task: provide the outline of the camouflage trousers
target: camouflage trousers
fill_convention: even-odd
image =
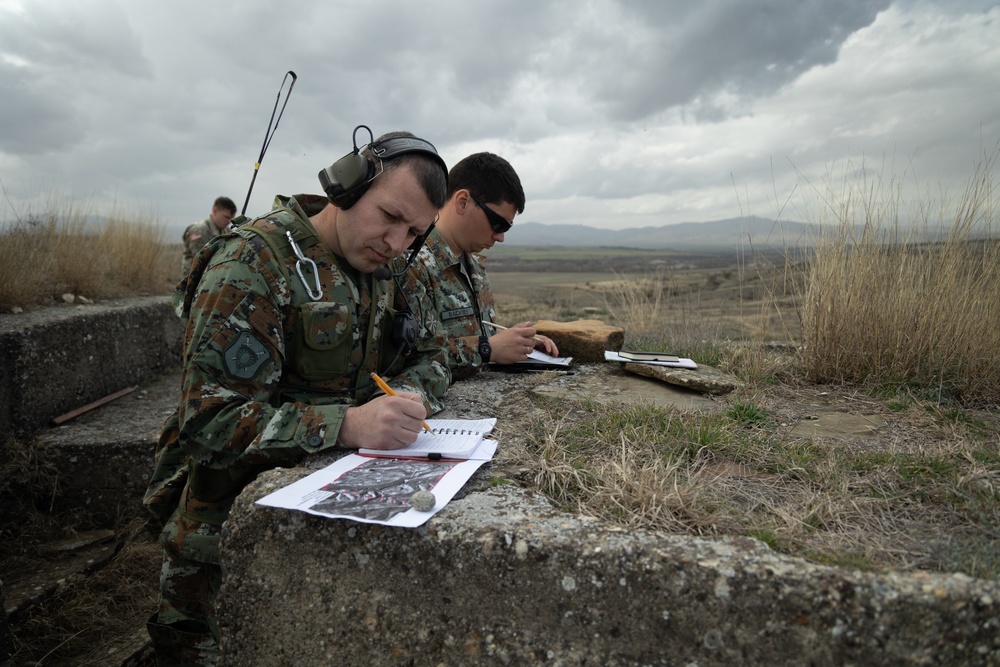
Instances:
[[[212,531],[212,527],[180,517],[175,513],[159,538],[165,547],[160,579],[161,597],[158,610],[148,621],[147,626],[154,648],[158,667],[182,665],[215,666],[219,651],[218,644],[219,632],[215,604],[221,580],[221,569],[217,562],[217,550],[210,548],[204,560],[191,558],[191,553],[181,547],[189,540],[196,543],[208,541],[217,546],[217,537],[203,534]]]

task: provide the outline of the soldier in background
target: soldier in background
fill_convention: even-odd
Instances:
[[[220,196],[214,202],[210,215],[202,221],[188,226],[182,236],[183,251],[182,262],[182,275],[186,275],[190,270],[194,258],[207,243],[227,229],[236,213],[236,204],[228,197]]]

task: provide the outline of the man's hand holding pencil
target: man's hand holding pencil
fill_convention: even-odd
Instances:
[[[492,350],[491,361],[501,364],[509,364],[524,361],[532,350],[538,348],[552,356],[558,356],[558,348],[552,340],[544,336],[537,334],[532,322],[523,322],[509,328],[484,320],[483,324],[497,331],[489,339]]]
[[[426,413],[421,396],[411,392],[396,393],[379,377],[373,373],[371,378],[387,393],[383,396],[378,396],[361,405],[348,408],[345,412],[338,439],[342,446],[353,449],[362,448],[386,450],[398,449],[415,441],[420,431],[425,429],[433,433],[425,421]]]

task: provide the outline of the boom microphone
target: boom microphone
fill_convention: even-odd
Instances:
[[[375,279],[383,281],[388,281],[393,275],[389,268],[384,265],[378,267],[373,271],[373,275]]]

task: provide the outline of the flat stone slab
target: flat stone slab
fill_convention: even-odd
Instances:
[[[698,369],[688,369],[647,364],[626,362],[623,367],[626,372],[641,375],[659,380],[663,382],[693,390],[716,395],[724,395],[742,386],[741,382],[733,376],[706,365],[699,364]]]
[[[557,398],[577,400],[594,400],[605,405],[620,403],[648,404],[684,410],[718,410],[720,405],[702,394],[655,380],[626,373],[613,367],[617,364],[605,363],[599,373],[586,367],[578,370],[576,374],[550,380],[531,389],[535,394]]]

